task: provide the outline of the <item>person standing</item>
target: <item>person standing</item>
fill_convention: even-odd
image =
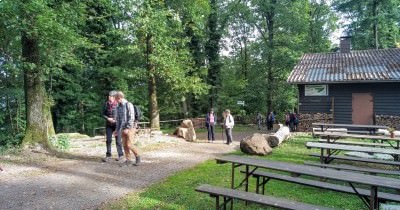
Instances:
[[[126,160],[119,166],[136,165],[140,165],[141,161],[140,155],[138,150],[132,143],[135,136],[136,129],[135,120],[135,113],[133,105],[125,99],[123,92],[119,91],[116,94],[116,99],[118,103],[117,109],[116,122],[116,134],[120,140],[122,137],[122,143],[124,147],[124,151]],[[134,165],[131,159],[131,151],[135,156],[136,162]]]
[[[106,121],[106,152],[106,157],[101,160],[104,162],[108,162],[110,161],[112,156],[111,151],[111,146],[112,142],[113,134],[116,128],[116,108],[118,103],[115,99],[116,91],[110,91],[108,96],[108,100],[105,102],[102,115],[103,117]],[[121,140],[116,137],[115,136],[116,142],[116,146],[118,154],[118,158],[115,159],[119,161],[123,159],[123,152],[122,147]]]
[[[212,107],[208,113],[207,112],[206,121],[206,125],[208,132],[208,142],[214,142],[215,140],[215,136],[214,129],[217,119],[214,113],[213,109]]]
[[[224,124],[225,132],[227,137],[227,141],[226,144],[230,145],[232,142],[232,130],[234,126],[234,120],[231,114],[229,109],[226,109],[224,113],[225,118],[224,120]]]
[[[266,129],[271,130],[272,130],[274,122],[275,122],[275,116],[273,112],[271,111],[268,115],[267,121],[269,122],[267,122],[268,128]]]
[[[289,127],[290,123],[290,114],[288,111],[285,115],[285,125]]]
[[[263,121],[261,113],[259,111],[256,118],[258,129],[259,130],[260,130],[262,125],[262,119]]]
[[[295,112],[291,112],[290,115],[290,130],[291,132],[295,132],[297,129],[298,120],[296,115]]]

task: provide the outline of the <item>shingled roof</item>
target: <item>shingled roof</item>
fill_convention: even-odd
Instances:
[[[374,82],[389,82],[400,81],[400,48],[393,49],[386,49],[368,50],[352,51],[349,53],[327,53],[305,54],[294,68],[287,80],[288,83],[297,84],[345,83]]]

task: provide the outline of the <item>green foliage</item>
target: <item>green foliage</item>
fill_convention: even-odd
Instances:
[[[335,9],[345,15],[346,19],[351,21],[347,24],[346,32],[352,36],[352,43],[353,49],[389,48],[396,47],[399,43],[398,38],[400,34],[399,25],[400,21],[400,0],[368,0],[364,1],[352,0],[336,0],[332,2]]]
[[[23,68],[29,72],[38,69],[37,75],[43,83],[50,101],[54,125],[57,132],[79,132],[91,134],[93,129],[104,125],[104,120],[99,116],[109,90],[123,90],[128,100],[141,107],[145,121],[150,120],[149,78],[155,77],[158,107],[156,111],[163,120],[202,116],[210,107],[210,101],[218,113],[229,107],[235,116],[251,121],[257,112],[276,111],[278,120],[283,119],[283,112],[297,108],[297,87],[286,84],[286,78],[302,54],[310,52],[327,52],[330,46],[329,36],[336,27],[338,19],[332,8],[347,16],[349,21],[348,30],[353,36],[354,49],[370,48],[373,37],[373,25],[377,22],[379,47],[392,47],[398,44],[399,28],[399,0],[367,1],[335,0],[331,8],[329,1],[305,0],[294,1],[258,0],[245,1],[235,0],[228,1],[214,0],[124,0],[120,1],[108,0],[68,1],[44,0],[1,0],[0,8],[0,145],[17,145],[25,132],[26,113]],[[21,32],[39,41],[39,63],[27,63],[22,60]],[[148,52],[147,38],[151,38],[152,53]],[[237,105],[236,101],[245,101],[245,106]],[[155,67],[153,72],[147,71],[150,65]],[[377,14],[372,10],[374,1]]]
[[[70,147],[70,140],[69,136],[61,134],[62,135],[59,135],[51,136],[49,140],[52,145],[56,148],[62,151],[65,151],[69,149]]]

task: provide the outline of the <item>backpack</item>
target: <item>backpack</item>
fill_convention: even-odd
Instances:
[[[134,106],[131,102],[127,102],[129,103],[126,103],[126,108],[128,111],[128,104],[131,103],[134,109],[135,117],[134,115],[135,119],[135,122],[139,122],[141,120],[142,114],[142,113],[139,107],[135,105]]]

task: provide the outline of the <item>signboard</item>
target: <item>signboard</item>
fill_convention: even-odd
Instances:
[[[244,106],[245,105],[245,101],[237,101],[237,105],[241,105]]]
[[[328,85],[305,85],[305,96],[328,96]]]

